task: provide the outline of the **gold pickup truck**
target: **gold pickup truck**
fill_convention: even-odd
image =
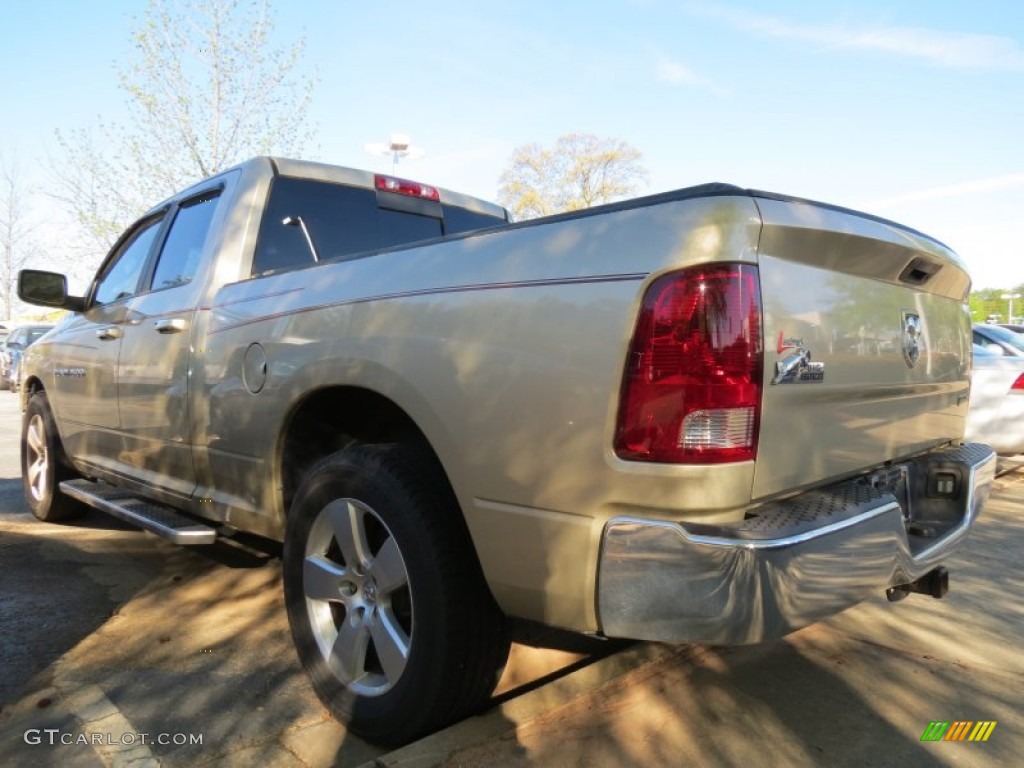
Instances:
[[[235,529],[283,541],[284,592],[297,651],[323,701],[355,731],[378,742],[402,743],[464,716],[485,702],[508,653],[507,618],[517,617],[599,636],[723,644],[764,642],[839,612],[875,593],[944,595],[948,576],[940,565],[971,527],[990,490],[996,458],[988,446],[961,442],[968,404],[972,336],[964,305],[971,284],[960,259],[941,243],[897,224],[832,206],[716,183],[518,224],[493,204],[406,180],[320,164],[265,157],[243,163],[156,206],[119,239],[84,297],[69,296],[63,275],[22,271],[18,293],[24,300],[73,312],[27,353],[23,366],[23,476],[29,506],[44,522],[70,518],[89,504],[182,544],[206,544]]]

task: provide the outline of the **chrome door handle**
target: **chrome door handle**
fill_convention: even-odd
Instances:
[[[124,333],[121,328],[114,326],[98,329],[96,331],[96,335],[99,340],[106,341],[120,339]]]
[[[188,327],[187,321],[183,318],[177,317],[175,318],[167,318],[154,321],[154,328],[158,333],[165,334],[179,333]]]

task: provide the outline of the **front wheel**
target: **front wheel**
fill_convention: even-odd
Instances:
[[[505,621],[487,589],[456,502],[436,463],[424,452],[404,445],[356,445],[327,457],[309,471],[296,496],[287,525],[284,549],[284,589],[291,630],[302,662],[324,704],[354,732],[376,743],[402,744],[470,714],[487,700],[507,657],[509,643]]]
[[[72,519],[81,516],[87,509],[83,504],[63,494],[59,488],[59,482],[77,476],[66,461],[51,411],[45,393],[38,392],[30,398],[23,420],[21,446],[22,475],[25,498],[33,514],[42,521],[53,522]]]

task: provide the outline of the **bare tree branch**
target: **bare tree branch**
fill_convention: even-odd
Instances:
[[[0,158],[0,310],[3,318],[8,319],[14,314],[15,290],[18,272],[26,262],[39,254],[39,247],[34,236],[35,226],[28,221],[26,199],[29,191],[17,164]]]
[[[185,186],[259,153],[298,156],[313,134],[305,119],[316,78],[299,72],[305,42],[300,40],[286,48],[274,48],[270,36],[274,25],[267,0],[150,0],[142,19],[137,19],[132,35],[133,53],[116,66],[120,85],[125,94],[128,118],[123,125],[101,122],[93,129],[74,129],[57,133],[61,156],[51,162],[53,197],[66,203],[94,247],[104,252],[123,229],[151,206]]]

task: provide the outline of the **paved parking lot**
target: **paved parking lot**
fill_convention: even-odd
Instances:
[[[0,766],[240,765],[323,766],[529,765],[936,765],[999,766],[1016,764],[1024,750],[1020,714],[1024,700],[1024,579],[1017,563],[1024,548],[1024,471],[1004,474],[975,535],[951,563],[951,594],[941,602],[917,595],[893,606],[880,597],[774,644],[744,648],[585,645],[548,649],[536,645],[562,645],[564,638],[531,636],[532,645],[517,645],[494,709],[389,755],[351,736],[330,720],[308,687],[291,647],[279,587],[279,563],[272,548],[248,542],[184,550],[96,513],[70,526],[35,522],[22,502],[17,455],[19,417],[13,395],[0,395]],[[986,743],[921,743],[923,730],[932,720],[997,721]],[[168,743],[138,743],[143,732]]]

